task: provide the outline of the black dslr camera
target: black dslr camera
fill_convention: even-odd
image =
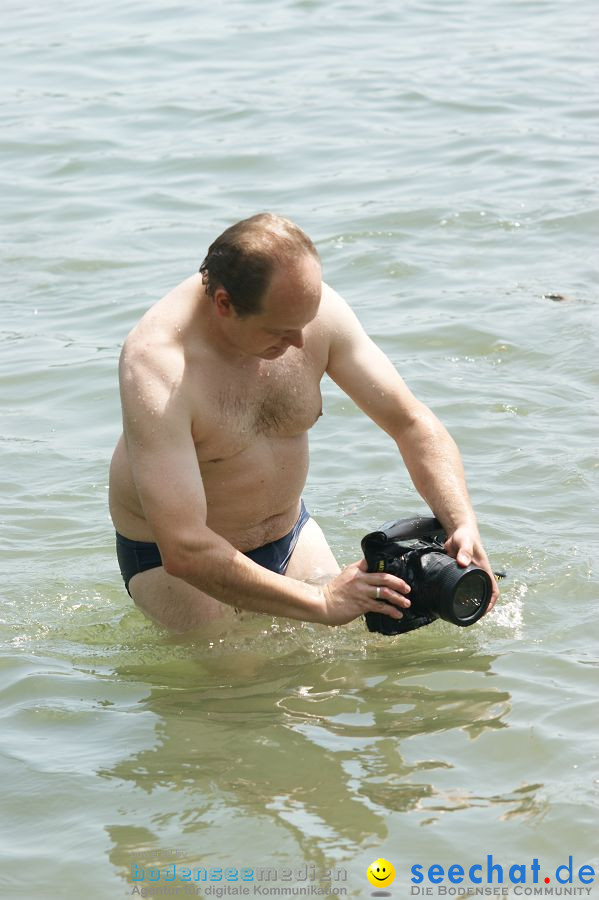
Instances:
[[[487,610],[492,594],[492,580],[486,571],[474,565],[461,566],[444,551],[445,534],[438,519],[430,517],[414,517],[385,523],[379,530],[366,535],[360,543],[370,572],[388,572],[406,581],[412,587],[409,596],[411,603],[410,609],[402,609],[403,619],[396,620],[385,614],[372,612],[364,614],[369,631],[390,635],[405,633],[429,624],[439,618],[461,627],[470,626],[480,619]]]

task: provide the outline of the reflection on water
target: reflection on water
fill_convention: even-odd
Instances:
[[[22,661],[6,658],[11,677],[2,690],[4,739],[13,756],[14,790],[5,791],[7,811],[28,824],[40,814],[23,806],[22,785],[41,779],[53,787],[46,800],[48,815],[61,824],[52,846],[73,843],[88,805],[96,809],[90,825],[101,862],[103,852],[117,881],[129,878],[132,852],[148,851],[148,861],[161,868],[171,864],[173,849],[182,865],[260,866],[312,864],[319,872],[341,863],[361,880],[365,854],[391,857],[399,841],[404,858],[422,852],[420,835],[427,835],[426,845],[459,829],[459,842],[476,845],[480,828],[503,822],[523,833],[545,821],[552,834],[571,812],[558,798],[565,782],[582,829],[592,817],[592,800],[584,794],[593,754],[592,739],[579,724],[591,718],[593,654],[565,627],[557,609],[544,613],[544,635],[557,634],[562,647],[571,642],[571,657],[549,656],[519,639],[521,628],[492,615],[471,629],[456,629],[442,622],[396,639],[370,634],[361,621],[337,630],[249,615],[234,623],[228,635],[172,637],[163,633],[129,606],[121,615],[100,608],[102,592],[85,597],[66,594],[58,607],[33,596],[19,610],[28,619],[20,625],[13,607],[1,633]],[[521,613],[521,584],[535,587],[536,563],[522,582],[505,585],[503,602]],[[576,732],[579,757],[569,774],[563,767],[563,746]],[[577,686],[567,714],[559,709],[572,684]],[[519,712],[513,708],[514,690],[519,694]],[[7,842],[7,853],[16,852],[13,840]],[[47,751],[54,745],[62,747],[60,755]]]
[[[452,787],[436,783],[436,773],[454,769],[453,753],[443,754],[444,739],[429,741],[429,754],[414,758],[409,740],[460,732],[470,741],[509,724],[510,694],[489,684],[494,657],[472,646],[448,650],[435,637],[392,646],[365,636],[361,625],[335,633],[313,626],[275,623],[274,632],[261,630],[260,619],[243,623],[246,633],[206,654],[205,646],[186,644],[188,658],[151,666],[128,664],[117,666],[115,677],[139,683],[148,674],[153,685],[139,707],[155,716],[155,743],[140,749],[99,773],[102,777],[140,789],[136,796],[154,799],[144,826],[113,823],[108,828],[115,845],[110,859],[126,873],[130,851],[154,849],[158,866],[171,835],[191,866],[213,853],[225,865],[241,865],[240,846],[233,835],[242,822],[253,822],[270,847],[266,859],[282,846],[293,847],[295,856],[322,869],[353,857],[364,847],[381,845],[387,837],[389,813],[417,811],[422,824],[430,823],[441,813],[476,805],[502,803],[516,813],[534,805],[535,785],[513,790],[513,796],[479,796],[468,792],[460,775]],[[336,659],[322,658],[313,648],[325,639]],[[138,813],[147,805],[138,799]]]

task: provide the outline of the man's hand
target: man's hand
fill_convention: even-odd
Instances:
[[[407,608],[411,605],[407,595],[410,591],[410,586],[403,580],[388,573],[368,573],[366,560],[362,559],[358,562],[350,565],[321,589],[323,594],[325,609],[324,624],[333,625],[344,625],[367,612],[377,612],[389,615],[392,619],[401,619],[403,615],[397,607]],[[377,587],[379,596],[377,600]]]
[[[472,563],[486,571],[490,576],[493,588],[491,599],[485,615],[493,608],[499,596],[499,591],[497,583],[476,527],[459,526],[448,537],[444,545],[445,551],[457,561],[458,565],[465,567]]]

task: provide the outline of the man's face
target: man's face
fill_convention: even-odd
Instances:
[[[282,356],[290,346],[301,348],[305,341],[304,329],[317,315],[320,302],[322,288],[320,264],[311,256],[305,256],[296,261],[279,267],[275,270],[260,313],[241,318],[234,313],[228,325],[228,337],[240,351],[248,355],[269,360]]]

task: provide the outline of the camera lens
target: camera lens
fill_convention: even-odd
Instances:
[[[474,624],[487,610],[492,592],[491,579],[485,571],[474,565],[464,568],[459,566],[455,560],[442,552],[430,552],[422,557],[422,582],[420,586],[420,594],[424,605],[444,620],[463,627]]]
[[[462,620],[467,620],[479,612],[481,605],[485,599],[487,592],[487,584],[478,572],[470,571],[465,574],[455,590],[453,598],[453,611],[457,619]]]

